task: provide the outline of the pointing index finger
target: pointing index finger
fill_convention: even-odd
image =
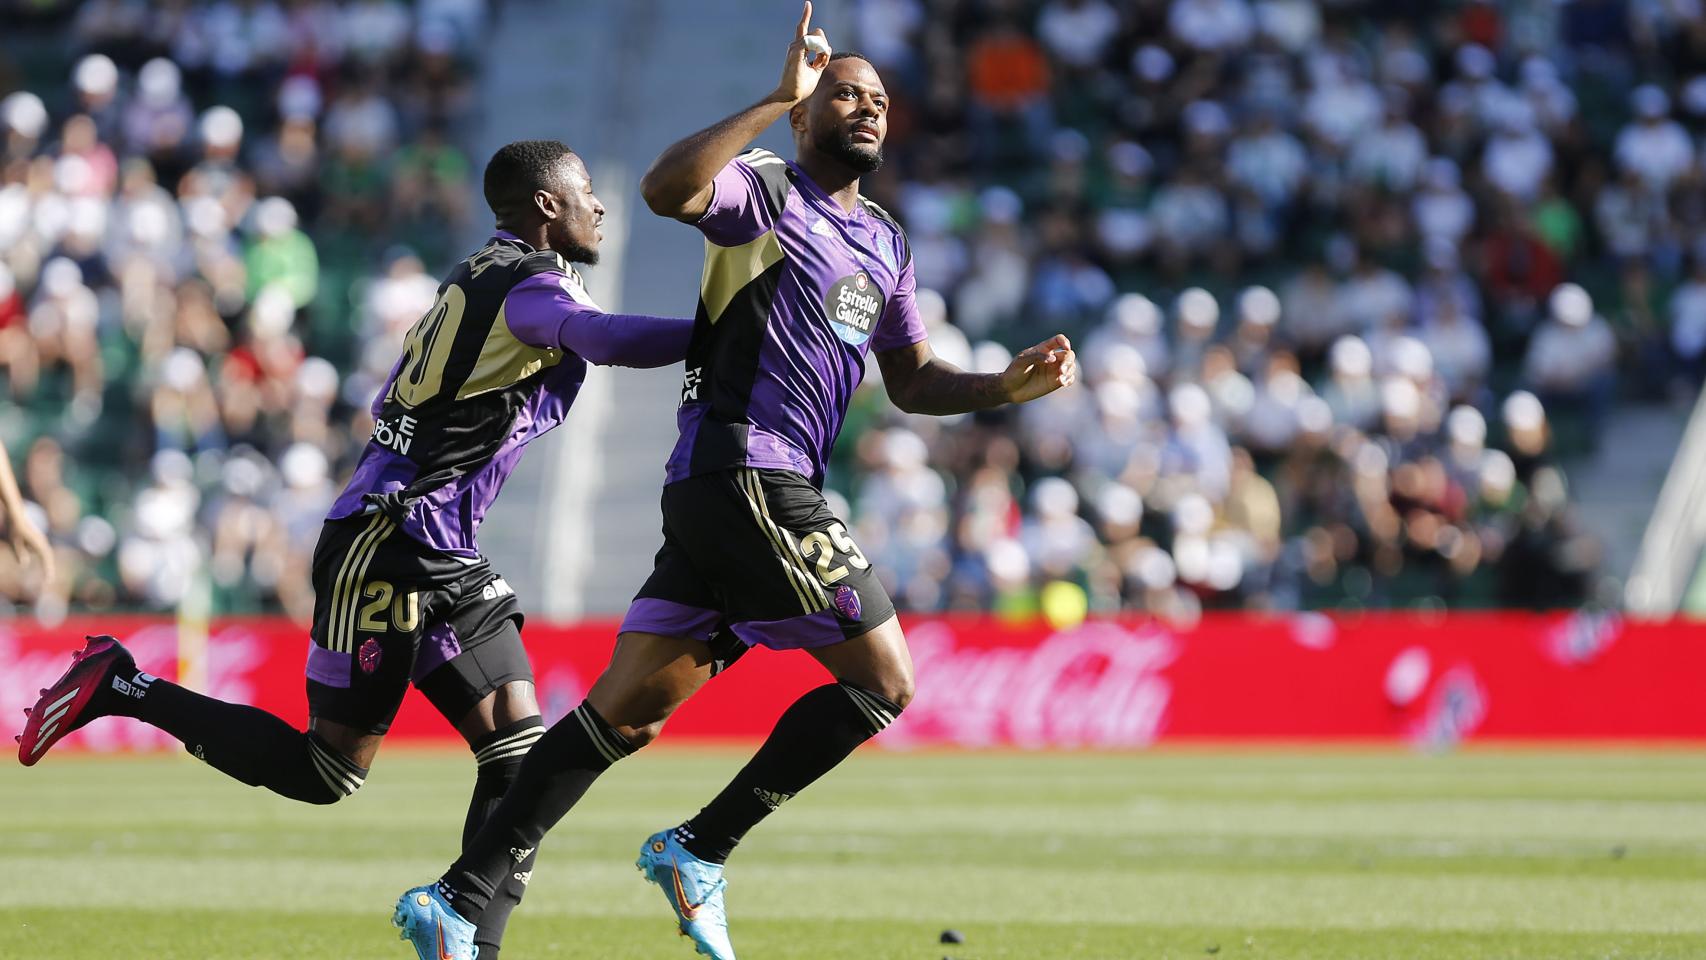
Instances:
[[[808,0],[803,5],[802,15],[797,26],[796,37],[797,40],[803,40],[808,33],[812,10],[812,4]]]

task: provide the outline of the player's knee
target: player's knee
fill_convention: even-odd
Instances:
[[[477,739],[470,744],[477,766],[477,777],[483,780],[506,784],[514,781],[529,750],[544,734],[546,729],[540,716],[532,715],[505,725]]]
[[[863,716],[873,736],[880,733],[898,717],[904,708],[905,702],[895,699],[889,693],[905,693],[910,700],[910,682],[904,691],[898,686],[885,686],[886,692],[843,681],[839,684]]]
[[[869,692],[875,693],[887,700],[896,708],[903,709],[911,702],[915,693],[915,682],[911,670],[884,672],[870,688]]]
[[[915,682],[913,677],[909,674],[893,683],[885,695],[898,707],[904,709],[909,705],[915,694]]]
[[[339,802],[353,795],[362,786],[364,781],[359,781],[348,787],[340,786],[328,786],[322,791],[318,791],[304,799],[311,804],[328,806]]]
[[[350,757],[332,747],[317,734],[309,732],[306,736],[309,757],[317,783],[302,792],[299,798],[315,805],[331,805],[351,796],[364,785],[369,768],[357,765]]]
[[[614,728],[632,744],[633,750],[638,750],[655,741],[660,735],[665,722],[662,718],[651,723],[640,726],[625,725]]]

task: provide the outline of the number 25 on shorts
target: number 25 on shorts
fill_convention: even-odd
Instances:
[[[846,563],[856,569],[863,570],[869,568],[870,563],[847,532],[844,524],[837,522],[832,524],[823,531],[814,531],[801,539],[801,555],[809,561],[815,556],[816,572],[819,580],[826,586],[833,585],[849,575],[848,565],[835,565],[837,551],[845,557]]]

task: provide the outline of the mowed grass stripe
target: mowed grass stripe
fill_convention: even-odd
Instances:
[[[963,927],[969,942],[961,948],[937,946],[938,926],[934,923],[834,921],[816,925],[807,937],[789,921],[750,921],[738,927],[742,955],[767,960],[871,960],[875,958],[937,958],[949,949],[969,960],[1068,958],[1076,960],[1128,960],[1135,957],[1173,958],[1246,957],[1267,960],[1539,960],[1614,957],[1618,960],[1697,960],[1700,940],[1675,936],[1566,934],[1524,935],[1424,931],[1337,932],[1325,938],[1305,931],[1234,927],[1174,925],[1142,928],[1038,923],[1009,923]],[[261,919],[217,911],[192,911],[167,917],[124,909],[101,912],[99,924],[91,923],[91,910],[59,910],[41,914],[25,926],[14,912],[0,907],[0,933],[19,956],[110,957],[114,948],[109,926],[125,930],[125,949],[146,950],[151,960],[275,960],[282,956],[351,956],[405,959],[413,953],[355,916],[278,912]],[[529,957],[647,960],[660,957],[690,960],[692,951],[672,935],[663,917],[642,925],[621,918],[544,918],[515,926],[505,950]]]
[[[1669,751],[1437,756],[1332,751],[1315,753],[861,755],[756,830],[731,866],[730,908],[742,957],[941,957],[929,931],[953,925],[982,932],[956,958],[1202,956],[1214,945],[1221,957],[1706,957],[1706,758]],[[0,938],[0,956],[107,957],[120,914],[126,946],[152,957],[284,956],[278,946],[355,939],[327,955],[408,956],[386,933],[384,919],[397,890],[435,875],[453,855],[473,765],[463,754],[387,753],[362,793],[332,808],[309,808],[232,784],[193,761],[53,758],[37,768],[0,770]],[[506,956],[691,956],[670,937],[661,899],[629,866],[640,837],[697,809],[745,759],[736,752],[648,752],[619,764],[550,838]],[[244,936],[274,941],[251,951]]]
[[[946,915],[964,922],[999,923],[1013,915],[1015,891],[1022,891],[1025,916],[1041,922],[1140,925],[1222,923],[1290,929],[1417,929],[1477,931],[1706,933],[1706,881],[1460,875],[1443,877],[1279,872],[1065,870],[1028,867],[889,866],[821,863],[795,866],[760,864],[731,868],[731,915],[755,919],[928,920]],[[96,875],[83,864],[35,857],[8,858],[7,869],[30,879],[27,887],[0,890],[0,902],[12,908],[61,906],[79,897],[165,911],[213,907],[242,911],[258,902],[299,912],[364,913],[381,920],[398,890],[441,873],[443,864],[413,858],[346,866],[329,876],[322,861],[275,857],[248,867],[226,861],[110,856]],[[656,894],[624,863],[556,863],[545,857],[538,869],[527,912],[648,918],[660,909]]]

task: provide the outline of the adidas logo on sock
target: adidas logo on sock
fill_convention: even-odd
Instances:
[[[511,847],[509,852],[518,864],[527,858],[526,857],[533,853],[535,848],[526,848],[524,849]]]
[[[754,787],[754,793],[758,798],[769,810],[774,811],[783,803],[792,798],[794,794],[766,790],[762,788]]]

